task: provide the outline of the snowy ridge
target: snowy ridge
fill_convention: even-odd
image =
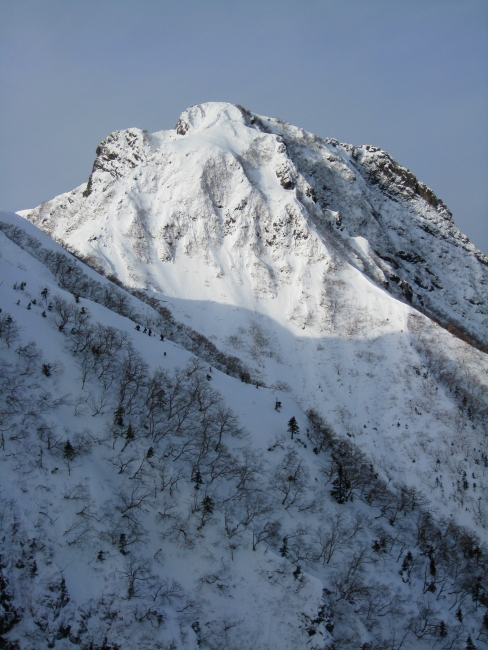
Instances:
[[[487,343],[488,261],[457,229],[446,206],[408,171],[375,147],[354,147],[324,140],[278,120],[260,117],[230,104],[215,103],[192,107],[183,113],[175,130],[149,134],[137,129],[114,133],[100,145],[88,184],[22,215],[76,251],[95,258],[128,285],[137,286],[191,298],[191,292],[182,288],[175,290],[170,265],[191,273],[192,265],[184,256],[203,260],[205,273],[199,267],[190,279],[196,295],[203,295],[206,279],[231,274],[233,283],[247,285],[237,300],[241,306],[246,297],[275,298],[283,285],[301,282],[300,265],[316,268],[318,277],[330,266],[330,259],[336,255],[370,277],[376,283],[486,347]],[[320,311],[319,287],[308,301],[308,311]]]
[[[384,650],[481,647],[488,641],[486,531],[488,527],[487,384],[487,260],[455,227],[447,207],[423,184],[379,149],[327,142],[288,124],[222,103],[193,106],[181,115],[175,130],[149,134],[138,129],[116,132],[102,142],[88,183],[31,211],[1,216],[2,267],[0,344],[5,361],[3,450],[6,522],[33,493],[51,495],[23,516],[22,548],[32,543],[38,529],[47,541],[37,560],[60,571],[57,578],[24,567],[2,560],[6,638],[23,649],[80,645],[83,649],[154,648]],[[59,599],[41,614],[21,597],[31,579],[43,594],[55,584]],[[85,486],[80,494],[90,507],[71,511],[59,486]],[[3,558],[19,553],[19,539],[9,532],[4,541]],[[11,384],[27,394],[21,408],[11,411]],[[43,382],[49,382],[48,417],[41,412]],[[77,260],[26,221],[25,217],[77,256]],[[81,585],[76,569],[87,567]],[[50,312],[44,289],[53,297]]]

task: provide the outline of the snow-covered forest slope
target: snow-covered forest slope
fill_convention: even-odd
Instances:
[[[89,183],[21,215],[1,214],[0,350],[2,355],[1,432],[2,547],[0,551],[0,633],[4,648],[209,649],[461,650],[487,645],[488,412],[487,315],[488,260],[457,230],[445,205],[415,177],[379,149],[327,142],[278,120],[261,117],[229,104],[204,104],[182,113],[175,130],[151,134],[135,129],[114,133],[100,145]]]

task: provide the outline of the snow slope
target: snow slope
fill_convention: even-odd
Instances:
[[[0,546],[0,638],[3,648],[29,650],[81,648],[85,650],[254,649],[262,650],[384,648],[395,649],[464,648],[469,639],[481,647],[488,641],[486,550],[479,536],[441,515],[434,490],[445,490],[445,511],[462,520],[455,498],[464,500],[471,518],[475,515],[470,496],[481,489],[486,462],[476,463],[476,487],[469,481],[453,499],[446,477],[462,459],[447,451],[451,440],[437,440],[439,485],[431,485],[430,501],[415,487],[381,478],[354,443],[369,436],[374,447],[376,434],[368,432],[346,442],[315,412],[304,413],[287,392],[253,385],[219,372],[170,340],[156,336],[168,324],[159,314],[88,268],[14,214],[0,214],[0,351],[2,368],[0,384],[0,477],[2,536]],[[414,372],[397,366],[404,388],[421,380],[425,391],[442,391],[442,384],[420,366]],[[421,353],[431,331],[421,315],[413,322],[411,340]],[[464,352],[466,374],[479,354],[445,332],[447,343]],[[413,406],[427,427],[436,419],[426,400]],[[458,416],[457,425],[475,431],[475,412]],[[371,348],[361,357],[372,375],[378,360]],[[343,355],[336,373],[349,382],[344,349],[335,349]],[[469,458],[471,438],[459,443]],[[135,325],[143,323],[154,332],[151,338]],[[290,437],[290,419],[295,417],[297,431]],[[420,464],[426,462],[417,449],[411,449]]]
[[[231,104],[215,103],[192,107],[181,116],[176,129],[151,135],[136,129],[113,133],[100,146],[88,184],[22,215],[96,267],[164,301],[178,319],[198,330],[228,354],[242,358],[262,383],[289,391],[305,410],[315,408],[342,436],[351,438],[376,462],[384,476],[432,491],[438,456],[447,445],[454,455],[444,488],[434,489],[431,497],[444,514],[455,510],[464,522],[473,524],[479,494],[457,496],[459,477],[481,462],[485,430],[481,414],[474,428],[467,419],[461,427],[457,422],[459,403],[469,393],[485,414],[486,357],[434,325],[418,308],[483,348],[487,341],[487,261],[456,229],[446,207],[429,190],[383,152],[370,147],[356,148],[321,139],[277,120],[259,117]],[[478,388],[454,395],[452,374],[460,359],[469,360],[469,369],[458,373]],[[441,374],[446,380],[440,388],[436,383]],[[466,515],[466,497],[472,502]]]
[[[378,648],[465,648],[469,636],[481,647],[487,640],[486,531],[488,524],[487,260],[456,228],[446,207],[428,188],[379,149],[326,142],[291,125],[223,103],[194,106],[183,113],[175,130],[151,134],[135,129],[114,133],[100,145],[89,183],[21,215],[1,214],[2,308],[23,328],[8,348],[8,323],[2,321],[6,367],[2,396],[10,404],[9,378],[19,375],[30,400],[15,414],[7,408],[4,432],[24,427],[30,413],[40,419],[42,381],[56,397],[70,393],[43,422],[29,425],[29,433],[3,436],[6,521],[37,493],[51,495],[23,516],[22,545],[32,544],[37,528],[49,542],[42,550],[42,562],[59,570],[53,581],[24,567],[17,578],[13,559],[1,565],[9,581],[2,604],[23,614],[8,630],[8,638],[30,647],[152,648]],[[31,579],[41,594],[55,584],[60,597],[42,616],[24,595]],[[24,348],[32,338],[55,372],[46,378],[39,356],[23,380]],[[220,416],[212,402],[233,412],[223,440],[208,446],[205,431],[216,432]],[[71,508],[68,487],[79,487],[89,510]],[[14,557],[19,542],[9,524],[3,557]],[[122,368],[143,367],[138,382],[124,384]],[[64,445],[75,434],[76,469]],[[60,297],[50,313],[42,289]],[[191,406],[173,411],[171,393]],[[147,397],[158,380],[163,402]],[[290,437],[289,422],[295,416],[300,432]],[[115,342],[116,353],[108,352],[102,336]],[[50,237],[78,256],[67,254]],[[72,619],[81,621],[64,633]]]

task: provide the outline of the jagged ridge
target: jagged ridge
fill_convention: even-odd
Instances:
[[[298,256],[309,264],[318,264],[338,254],[393,294],[409,302],[479,345],[487,346],[487,306],[488,261],[455,226],[446,206],[434,193],[386,153],[374,147],[343,145],[332,139],[325,141],[279,120],[258,116],[231,104],[206,104],[188,109],[180,117],[176,129],[151,135],[136,128],[114,133],[101,143],[88,184],[22,215],[65,244],[86,255],[93,255],[126,284],[166,292],[167,267],[181,254],[200,256],[217,274],[226,272],[222,258],[231,258],[230,269],[237,283],[249,281],[256,296],[273,296],[294,274],[289,254]],[[367,247],[356,245],[358,236],[367,240]],[[141,263],[147,267],[141,274]]]

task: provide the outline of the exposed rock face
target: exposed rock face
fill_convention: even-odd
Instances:
[[[22,215],[78,253],[92,257],[127,284],[165,292],[170,265],[185,265],[184,256],[199,256],[213,275],[231,274],[235,284],[250,282],[257,298],[275,298],[282,286],[298,281],[303,263],[326,273],[339,257],[391,292],[481,346],[487,345],[488,259],[457,229],[445,204],[409,171],[394,161],[387,153],[369,145],[358,147],[322,139],[281,121],[258,116],[231,104],[211,103],[192,107],[182,114],[174,131],[164,131],[151,135],[138,129],[116,132],[101,143],[88,183]],[[204,289],[205,277],[200,273],[190,281],[197,295]],[[310,309],[317,309],[319,295],[310,295]]]

